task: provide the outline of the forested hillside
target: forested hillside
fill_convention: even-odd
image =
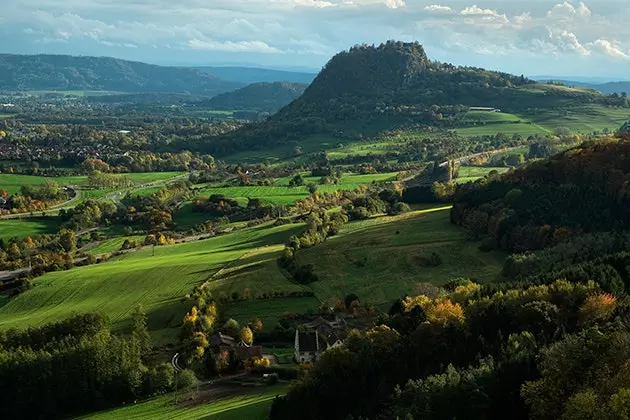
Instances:
[[[356,46],[333,57],[313,82],[300,97],[282,109],[266,122],[245,128],[222,138],[217,138],[196,146],[217,155],[236,150],[263,149],[291,142],[299,142],[310,135],[321,133],[343,137],[350,134],[356,138],[375,136],[380,132],[414,126],[435,129],[450,129],[458,126],[471,106],[477,106],[500,109],[506,112],[536,114],[539,110],[563,112],[588,105],[628,107],[627,97],[607,96],[592,90],[571,88],[564,86],[537,83],[524,77],[469,67],[459,67],[449,64],[430,61],[420,43],[388,42],[377,46]]]
[[[27,90],[96,90],[120,92],[157,92],[190,93],[212,95],[232,90],[242,86],[242,84],[224,81],[213,75],[198,70],[187,68],[165,67],[104,57],[81,57],[58,55],[22,55],[0,54],[0,90],[10,91]]]
[[[271,83],[262,82],[264,83],[254,83],[238,90],[221,94],[216,96],[209,100],[198,104],[201,106],[206,106],[212,109],[223,110],[254,110],[262,112],[274,112],[286,105],[300,96],[304,91],[308,85],[300,83],[277,82]]]

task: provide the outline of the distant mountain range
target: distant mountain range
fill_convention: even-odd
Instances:
[[[236,89],[244,85],[240,83],[223,80],[206,72],[190,68],[166,67],[105,57],[79,57],[60,55],[22,55],[0,54],[0,90],[94,90],[137,93],[149,92],[189,93],[210,96]]]
[[[570,86],[574,86],[589,89],[593,89],[605,94],[613,94],[615,93],[620,94],[623,92],[630,93],[630,81],[620,81],[603,78],[575,78],[565,77],[543,76],[536,76],[532,79],[543,82],[558,82]]]
[[[265,82],[286,82],[310,84],[318,74],[311,73],[288,71],[249,67],[196,67],[196,69],[212,74],[224,80],[229,81],[247,84]]]

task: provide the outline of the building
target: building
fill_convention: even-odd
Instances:
[[[209,345],[216,352],[228,351],[229,352],[234,351],[241,361],[245,361],[255,357],[262,358],[263,356],[263,350],[261,345],[247,345],[242,341],[238,342],[232,337],[219,332],[212,335],[209,341]]]
[[[469,110],[472,111],[478,111],[497,112],[501,112],[501,109],[499,109],[491,107],[469,107]]]
[[[295,335],[295,360],[299,363],[310,363],[319,361],[321,354],[319,336],[316,331],[302,331],[296,330]]]
[[[299,363],[315,362],[319,360],[323,351],[333,348],[343,346],[343,338],[346,328],[346,322],[342,319],[335,319],[335,321],[329,321],[321,317],[319,317],[314,320],[304,324],[296,331],[295,338],[295,360]]]

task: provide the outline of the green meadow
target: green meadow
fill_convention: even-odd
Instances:
[[[74,313],[97,312],[109,317],[116,331],[125,330],[131,310],[140,302],[148,313],[150,331],[167,340],[170,333],[176,334],[177,330],[168,330],[179,325],[184,314],[189,308],[189,304],[181,301],[196,286],[212,279],[214,275],[227,265],[260,247],[272,244],[282,244],[300,228],[294,225],[275,227],[264,225],[205,240],[155,248],[155,256],[152,249],[144,249],[118,257],[104,263],[58,272],[49,273],[33,281],[33,288],[19,295],[0,308],[0,328],[5,329],[13,327],[24,328],[61,320]]]
[[[87,176],[48,177],[40,176],[12,174],[0,174],[0,189],[8,190],[11,194],[19,192],[21,185],[38,185],[42,184],[47,180],[53,180],[62,185],[75,185],[80,187],[85,185],[87,181]],[[164,181],[179,175],[183,175],[183,172],[151,172],[147,173],[129,173],[119,175],[131,180],[137,185],[151,182]],[[95,193],[97,191],[88,190],[86,194]],[[98,190],[99,192],[106,190]],[[101,198],[96,196],[93,198]],[[107,194],[104,191],[103,195]]]
[[[307,290],[314,292],[315,298],[294,298],[242,301],[229,305],[226,313],[240,321],[247,321],[257,316],[271,323],[285,312],[303,313],[309,310],[316,310],[320,302],[341,299],[349,293],[356,293],[364,303],[369,303],[383,307],[388,305],[394,300],[411,292],[416,284],[425,282],[441,285],[454,278],[469,277],[478,282],[492,282],[500,272],[505,256],[501,253],[484,253],[478,250],[479,243],[468,241],[466,235],[459,227],[451,224],[448,206],[414,211],[400,216],[381,216],[362,221],[351,222],[342,229],[341,233],[314,247],[300,250],[296,253],[299,264],[312,264],[319,280],[307,286],[298,285],[287,279],[287,274],[278,269],[277,260],[283,247],[279,245],[260,249],[246,255],[218,274],[208,283],[213,291],[229,293],[242,293],[246,287],[255,292],[257,296],[282,291],[288,293],[292,291]],[[437,267],[424,267],[422,260],[433,253],[438,253],[443,263]]]
[[[251,392],[241,395],[228,397],[205,403],[201,402],[190,401],[183,396],[178,399],[183,402],[175,404],[174,395],[170,394],[139,403],[81,417],[78,419],[85,420],[116,420],[120,419],[141,420],[169,420],[173,419],[184,420],[263,420],[267,419],[272,401],[276,396],[285,394],[287,389],[285,384],[272,387],[265,387],[257,392]]]
[[[15,237],[23,238],[29,236],[33,236],[43,234],[56,233],[59,227],[59,223],[57,219],[39,218],[31,218],[27,219],[18,219],[0,220],[0,239],[4,239],[6,240]]]

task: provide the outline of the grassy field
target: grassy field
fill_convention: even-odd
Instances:
[[[32,218],[28,219],[0,220],[0,239],[4,239],[6,240],[15,237],[23,238],[29,236],[41,234],[55,233],[59,227],[59,223],[56,219],[38,218]]]
[[[135,236],[119,237],[115,238],[106,240],[97,245],[97,246],[88,250],[95,255],[107,253],[112,253],[116,251],[119,251],[124,241],[128,239],[141,242],[147,237],[143,235],[139,235]]]
[[[415,284],[426,282],[442,285],[452,278],[467,277],[480,282],[491,282],[500,271],[504,256],[497,253],[483,253],[478,250],[478,243],[467,241],[465,233],[458,227],[451,224],[449,210],[445,208],[440,210],[422,210],[395,217],[383,217],[352,223],[337,236],[331,238],[320,246],[298,251],[297,256],[300,264],[313,264],[320,280],[311,285],[317,297],[323,300],[341,298],[350,293],[356,293],[363,301],[379,305],[388,305],[396,298],[411,292]],[[439,267],[422,267],[421,258],[435,252],[444,260]]]
[[[292,187],[288,186],[289,182],[293,177],[277,178],[272,186],[241,186],[219,187],[208,187],[203,189],[201,195],[205,197],[215,194],[221,194],[238,201],[242,204],[247,204],[248,198],[261,198],[272,204],[291,204],[300,199],[308,197],[310,194],[306,186]],[[370,184],[373,182],[382,182],[395,181],[397,173],[384,173],[380,174],[347,174],[341,177],[341,184],[335,185],[317,185],[317,192],[332,192],[340,190],[351,190],[363,185]],[[317,184],[321,177],[310,177],[305,173],[303,174],[305,184],[312,183]]]
[[[476,181],[476,180],[486,176],[490,171],[495,170],[499,173],[503,173],[507,172],[510,168],[502,167],[487,167],[465,166],[461,166],[458,170],[458,175],[455,181],[458,183],[463,183]]]
[[[4,189],[9,191],[9,193],[17,193],[22,185],[38,185],[42,184],[47,180],[51,179],[62,185],[72,185],[83,186],[87,181],[87,176],[51,177],[36,176],[28,175],[6,174],[0,174],[0,189]],[[167,180],[183,173],[181,172],[150,172],[148,173],[131,173],[119,175],[131,179],[137,185],[151,182]],[[95,198],[99,198],[98,194],[105,195],[107,191],[103,190],[88,190],[86,194],[93,194]]]
[[[188,306],[181,298],[191,291],[193,287],[209,280],[226,265],[248,253],[269,244],[282,244],[300,227],[295,225],[272,227],[267,225],[244,230],[210,239],[169,246],[156,247],[154,257],[151,249],[145,249],[119,257],[108,262],[66,271],[49,273],[33,281],[34,288],[16,297],[0,308],[0,329],[13,327],[24,328],[63,319],[75,312],[99,312],[111,318],[115,331],[126,329],[129,315],[137,303],[142,303],[148,314],[150,330],[162,339],[168,339],[168,331],[177,334],[177,329],[162,331],[179,325]]]
[[[553,131],[558,127],[567,127],[573,132],[590,133],[596,131],[601,131],[607,128],[613,132],[630,119],[630,109],[606,107],[599,105],[586,105],[579,108],[569,108],[563,111],[555,110],[539,110],[525,116],[534,121],[541,126]]]
[[[517,123],[506,122],[502,123],[497,123],[487,124],[471,127],[460,128],[454,129],[458,134],[464,136],[474,136],[493,135],[498,133],[502,133],[508,135],[519,134],[526,137],[532,135],[541,134],[539,135],[552,134],[551,130],[535,123]]]
[[[86,176],[66,177],[49,177],[25,175],[9,174],[0,174],[0,189],[6,190],[11,194],[19,192],[21,185],[38,185],[42,184],[47,180],[53,180],[63,185],[77,185],[86,182],[87,178]]]
[[[480,282],[491,282],[499,273],[505,256],[500,253],[483,253],[478,250],[478,243],[468,241],[464,232],[459,228],[451,224],[448,207],[439,209],[420,210],[394,217],[376,217],[363,221],[349,223],[338,235],[315,247],[298,251],[297,256],[299,264],[312,264],[320,280],[308,286],[300,286],[287,279],[277,266],[276,259],[280,254],[282,246],[270,247],[245,255],[229,267],[216,275],[210,285],[217,292],[242,292],[247,286],[258,295],[282,290],[287,293],[301,288],[314,291],[316,299],[296,298],[242,301],[232,304],[226,308],[227,314],[242,322],[260,316],[266,325],[286,312],[303,312],[316,309],[319,302],[340,299],[351,293],[356,293],[362,301],[385,307],[395,299],[411,292],[415,284],[428,282],[440,285],[454,278],[465,276]],[[434,252],[441,256],[443,263],[437,267],[422,267],[421,259]]]
[[[216,400],[205,404],[191,404],[186,402],[175,405],[173,395],[162,396],[148,401],[82,417],[79,419],[86,420],[116,420],[120,419],[141,420],[169,420],[173,419],[184,420],[196,420],[200,419],[209,420],[267,420],[272,401],[276,396],[285,394],[287,389],[285,384],[272,387],[263,387],[259,392]]]

